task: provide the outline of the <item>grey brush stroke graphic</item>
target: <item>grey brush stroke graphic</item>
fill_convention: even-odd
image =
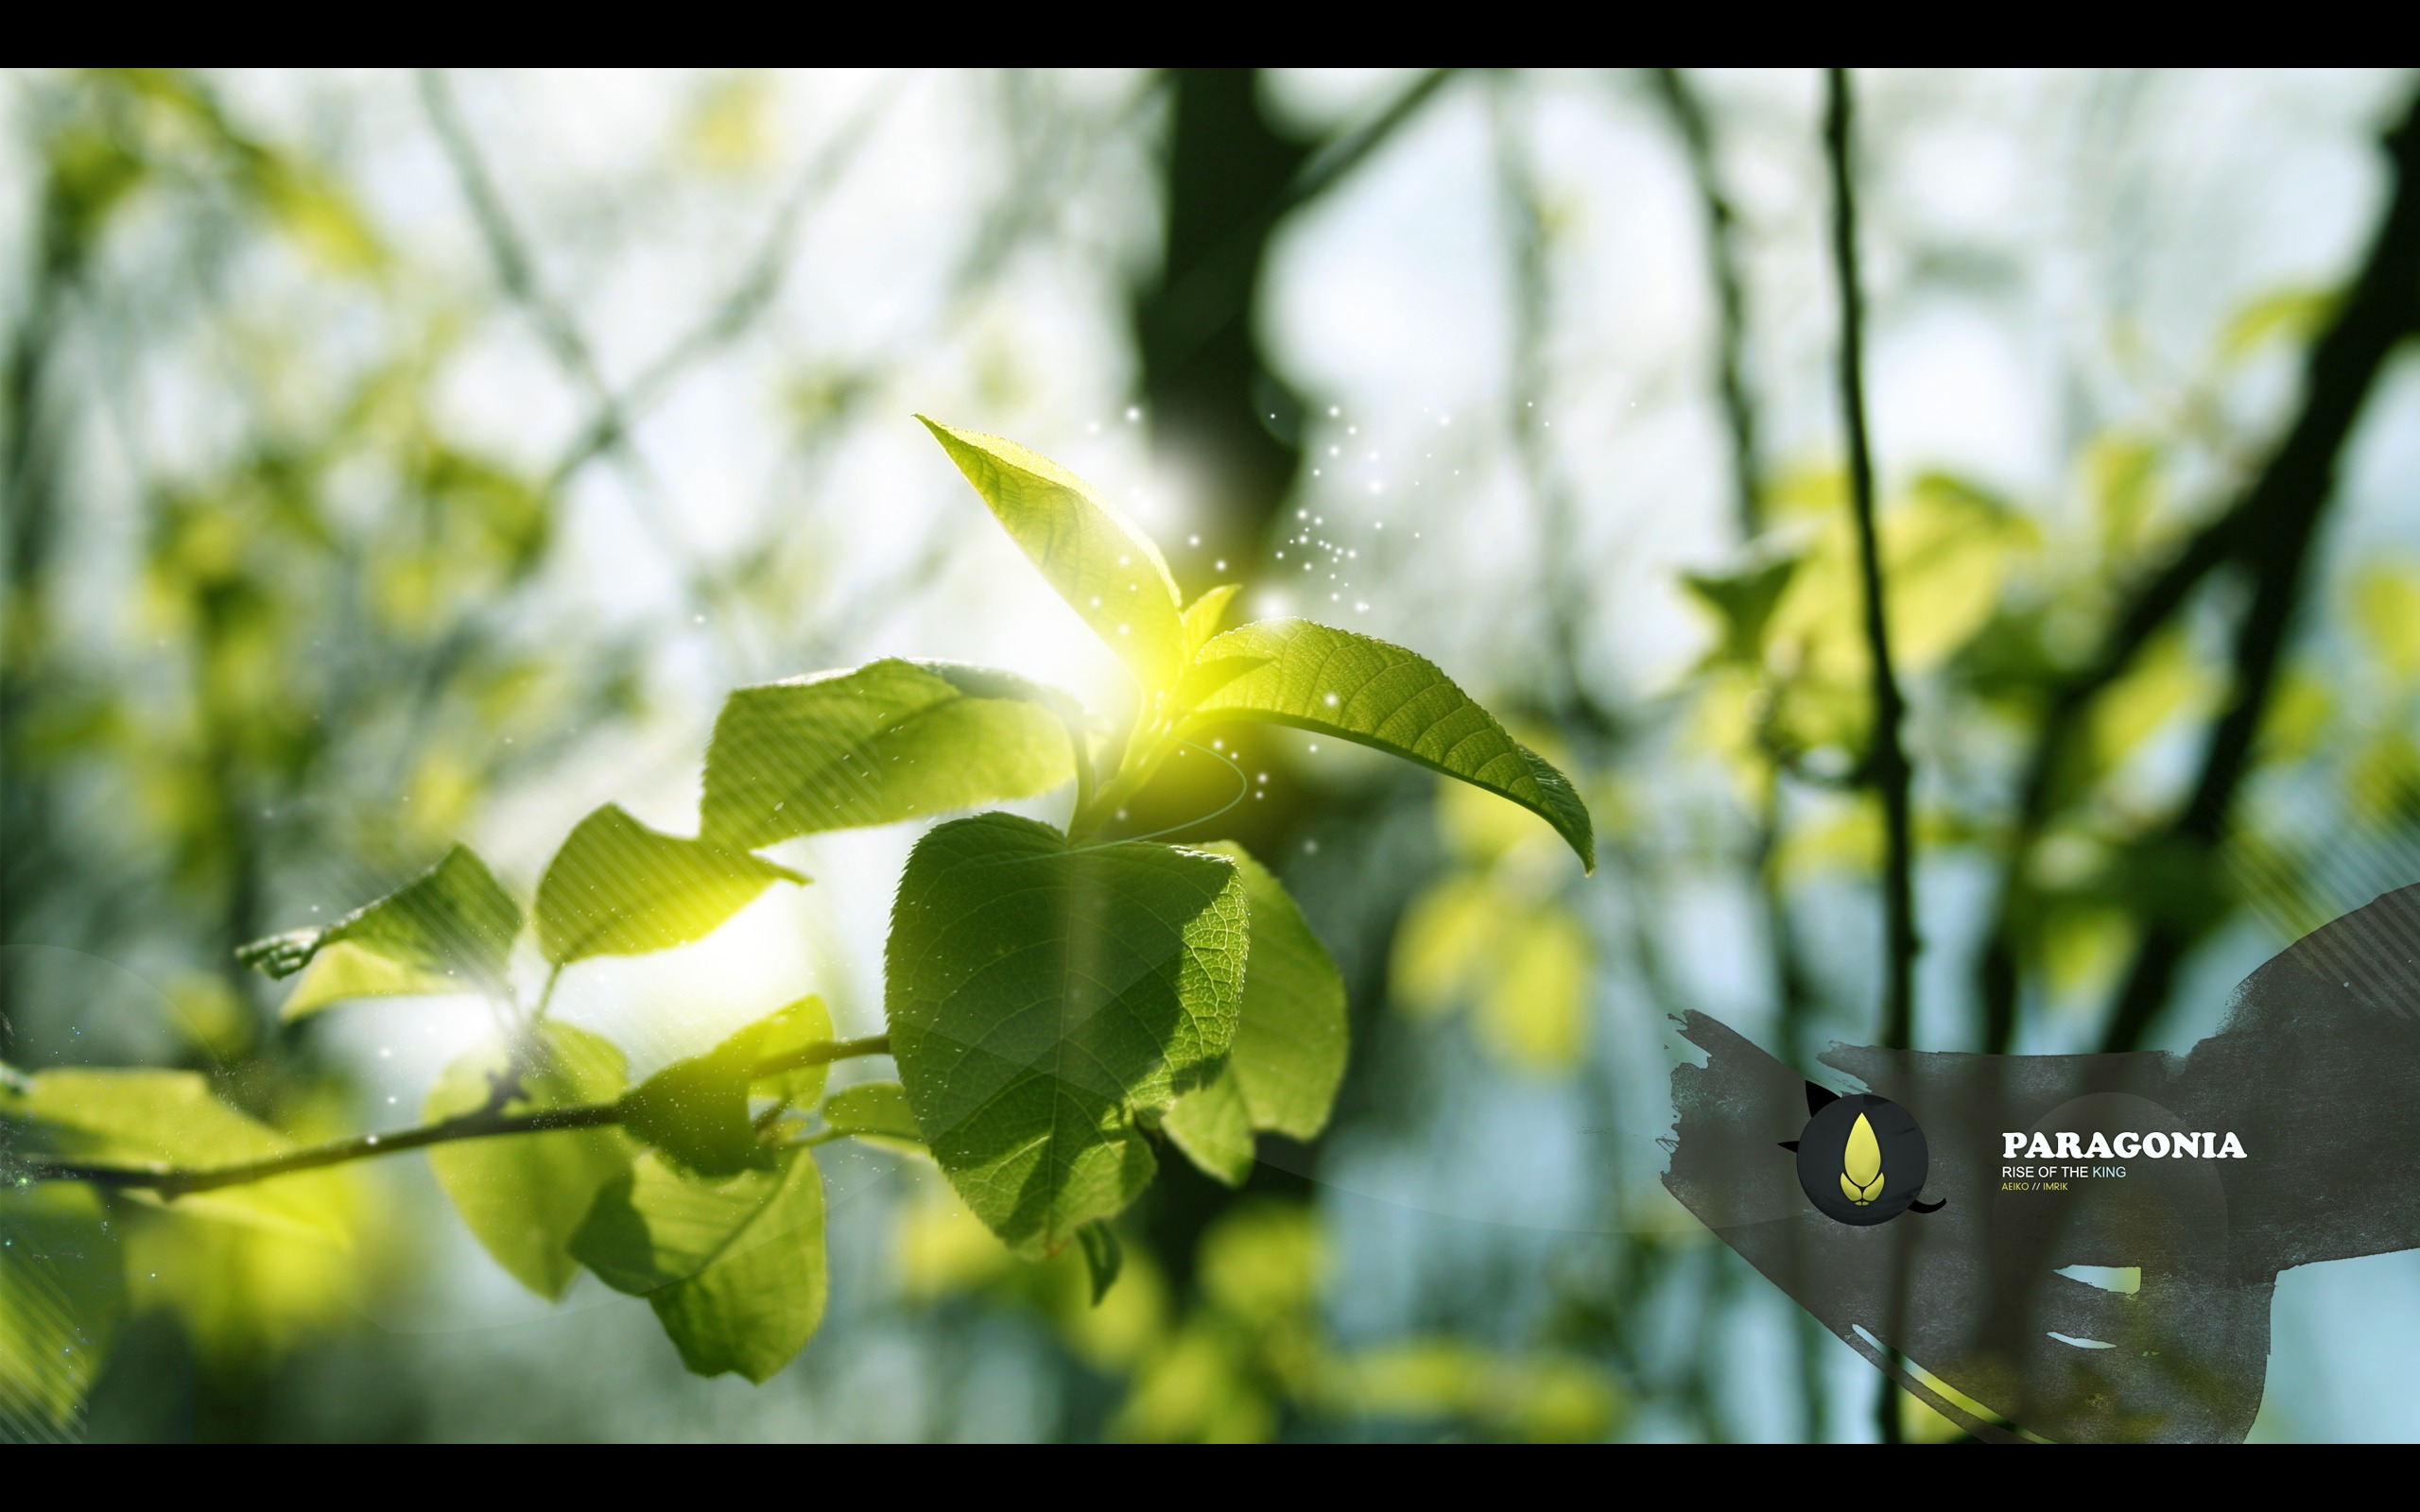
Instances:
[[[1666,1187],[1729,1246],[1878,1367],[1967,1430],[1989,1441],[2240,1441],[2262,1400],[2274,1278],[2292,1266],[2420,1246],[2420,885],[2387,894],[2301,939],[2238,987],[2220,1032],[2180,1056],[2162,1052],[2039,1057],[1905,1052],[1836,1045],[1820,1059],[1910,1110],[1930,1145],[1926,1194],[1948,1205],[1861,1229],[1831,1221],[1806,1203],[1783,1142],[1806,1121],[1804,1076],[1713,1019],[1689,1012],[1680,1032],[1710,1057],[1671,1074],[1677,1125]],[[2246,1159],[2127,1159],[2127,1177],[2075,1180],[2066,1191],[2002,1191],[2002,1132],[2235,1132]],[[2139,1290],[2122,1293],[2059,1273],[2073,1266],[2140,1268]],[[1928,1375],[1985,1408],[1983,1417],[1933,1389]]]

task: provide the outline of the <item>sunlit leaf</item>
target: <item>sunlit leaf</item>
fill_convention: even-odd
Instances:
[[[1115,1214],[1137,1195],[1156,1167],[1134,1116],[1159,1110],[1219,1072],[1234,1038],[1243,992],[1249,925],[1243,877],[1229,858],[1137,842],[1072,848],[1054,829],[998,813],[942,825],[918,843],[899,885],[886,953],[887,1009],[893,1051],[913,1110],[937,1161],[973,1211],[1023,1255],[1054,1252],[1085,1222]]]
[[[300,985],[283,1013],[289,1021],[345,997],[490,990],[501,982],[505,963],[522,922],[521,911],[480,860],[465,847],[456,845],[429,869],[402,887],[323,928],[296,931],[252,942],[237,950],[238,958],[274,977],[287,976],[310,964],[327,948],[340,944],[354,947]]]
[[[1393,936],[1389,981],[1394,1003],[1417,1016],[1433,1017],[1465,1000],[1486,974],[1499,916],[1495,892],[1486,877],[1459,871],[1445,877],[1413,899]]]
[[[1553,902],[1508,913],[1495,944],[1495,972],[1481,1001],[1478,1025],[1482,1039],[1511,1063],[1539,1070],[1559,1070],[1576,1062],[1586,1041],[1590,953],[1584,930],[1564,907]]]
[[[794,1150],[778,1165],[711,1181],[684,1176],[653,1153],[640,1158],[629,1176],[606,1187],[572,1243],[572,1253],[615,1290],[647,1297],[688,1369],[701,1376],[735,1372],[755,1383],[768,1379],[798,1353],[820,1324],[827,1296],[823,1191],[820,1171],[807,1152]]]
[[[711,933],[774,882],[806,883],[804,875],[748,853],[705,841],[667,835],[648,828],[611,803],[594,812],[573,830],[547,868],[539,886],[535,911],[540,943],[548,960],[561,965],[596,955],[643,954],[686,943]]]
[[[689,1170],[707,1177],[722,1177],[769,1162],[771,1154],[759,1141],[750,1115],[749,1095],[763,1043],[773,1022],[765,1019],[746,1026],[705,1054],[676,1062],[648,1077],[624,1100],[623,1127]]]
[[[1683,574],[1683,582],[1714,613],[1722,632],[1713,657],[1761,665],[1766,628],[1801,559],[1793,555],[1754,563],[1731,574]]]
[[[103,1204],[91,1188],[74,1183],[43,1183],[25,1186],[0,1185],[0,1433],[60,1428],[71,1422],[100,1371],[126,1308],[126,1265],[116,1242],[109,1233]]]
[[[820,996],[810,995],[786,1005],[764,1021],[763,1035],[756,1048],[758,1064],[773,1062],[803,1049],[831,1041],[835,1035],[829,1010]],[[830,1073],[829,1061],[790,1068],[754,1080],[751,1089],[756,1094],[776,1097],[797,1108],[812,1107],[821,1095]]]
[[[1199,661],[1258,660],[1262,662],[1202,698],[1190,716],[1195,725],[1228,719],[1263,720],[1330,734],[1397,755],[1500,795],[1547,819],[1593,871],[1593,835],[1587,811],[1563,774],[1511,738],[1499,723],[1424,657],[1387,643],[1304,620],[1277,620],[1245,626],[1218,636],[1201,648]]]
[[[902,1085],[890,1081],[858,1084],[840,1091],[825,1102],[821,1110],[826,1125],[836,1131],[854,1136],[868,1135],[920,1143],[923,1137]]]
[[[1219,632],[1229,604],[1242,587],[1238,584],[1222,584],[1207,590],[1183,611],[1186,659],[1189,662],[1196,651]]]
[[[1082,1227],[1079,1231],[1080,1246],[1089,1277],[1092,1306],[1098,1307],[1115,1283],[1123,1265],[1123,1248],[1115,1232],[1105,1223],[1096,1222]]]
[[[1110,1423],[1110,1433],[1117,1439],[1149,1442],[1261,1443],[1275,1437],[1278,1409],[1252,1368],[1244,1340],[1214,1319],[1197,1318],[1187,1321],[1137,1372],[1133,1390]]]
[[[948,663],[886,660],[856,669],[736,690],[725,702],[708,747],[700,823],[703,838],[738,850],[756,850],[795,835],[884,823],[1046,792],[1074,776],[1067,722],[1080,714],[1067,696],[1009,674]]]
[[[1601,1368],[1577,1358],[1500,1354],[1461,1339],[1430,1339],[1386,1346],[1336,1363],[1322,1373],[1318,1396],[1331,1410],[1381,1419],[1461,1422],[1489,1435],[1535,1443],[1599,1442],[1619,1423],[1624,1404],[1621,1393]]]
[[[2223,366],[2236,365],[2273,341],[2308,342],[2326,323],[2342,301],[2340,289],[2295,285],[2267,292],[2240,307],[2232,317],[2218,340],[2217,355]]]
[[[1232,858],[1242,875],[1250,912],[1250,945],[1242,1010],[1224,1079],[1233,1080],[1252,1128],[1308,1141],[1323,1128],[1346,1066],[1348,1041],[1346,994],[1342,975],[1279,880],[1235,842],[1220,842],[1201,848]]]
[[[627,1137],[611,1126],[445,1143],[428,1149],[431,1171],[475,1236],[505,1269],[541,1297],[561,1297],[579,1269],[567,1247],[600,1189],[629,1173],[632,1153]],[[596,1036],[562,1023],[545,1023],[536,1031],[533,1064],[521,1071],[516,1095],[501,1109],[508,1113],[612,1102],[625,1090],[626,1065],[619,1049]],[[489,1106],[509,1057],[501,1046],[474,1051],[450,1065],[428,1093],[423,1115],[433,1122]]]
[[[340,942],[320,947],[277,1013],[289,1023],[310,1016],[330,1005],[358,998],[442,997],[449,993],[475,990],[475,981],[407,961],[399,961],[363,947]]]
[[[2150,736],[2180,715],[2190,715],[2208,710],[2220,693],[2219,678],[2195,660],[2188,638],[2172,629],[2154,638],[2124,676],[2102,691],[2091,709],[2088,727],[2090,750],[2096,770],[2109,771]]]
[[[1200,1170],[1231,1187],[1239,1186],[1250,1177],[1256,1154],[1252,1120],[1231,1063],[1230,1067],[1207,1085],[1184,1096],[1167,1111],[1162,1126],[1169,1138]]]
[[[91,1161],[155,1169],[206,1170],[276,1157],[294,1148],[289,1139],[215,1096],[206,1078],[197,1073],[142,1068],[127,1069],[60,1068],[32,1074],[23,1091],[0,1091],[0,1116],[33,1122],[45,1131],[61,1153]],[[278,1228],[323,1239],[342,1236],[342,1225],[329,1206],[325,1174],[302,1173],[183,1195],[169,1204],[177,1212]]]
[[[1203,1295],[1216,1306],[1240,1320],[1266,1325],[1307,1313],[1314,1304],[1328,1268],[1328,1257],[1316,1215],[1300,1202],[1248,1198],[1229,1209],[1204,1232],[1197,1249],[1197,1267]]]
[[[1132,671],[1148,695],[1173,687],[1186,662],[1186,639],[1175,584],[1155,544],[1088,485],[1057,464],[1004,438],[949,427],[920,416],[1028,557],[1080,616]]]
[[[2404,681],[2420,680],[2420,569],[2379,563],[2366,568],[2356,580],[2353,595],[2356,619],[2366,644],[2391,675]]]

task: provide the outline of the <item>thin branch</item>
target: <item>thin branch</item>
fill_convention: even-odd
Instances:
[[[550,487],[558,489],[592,458],[616,444],[635,419],[653,405],[689,368],[736,339],[778,296],[786,280],[796,246],[810,213],[845,179],[908,77],[898,74],[882,85],[815,154],[774,218],[749,266],[705,318],[644,368],[618,394],[605,392],[595,413],[550,473]]]
[[[1595,696],[1582,674],[1581,649],[1591,593],[1573,557],[1576,520],[1570,490],[1558,470],[1535,404],[1545,402],[1553,382],[1547,348],[1554,301],[1542,191],[1509,76],[1499,74],[1492,79],[1491,116],[1511,255],[1512,380],[1505,419],[1539,523],[1541,603],[1551,650],[1549,693],[1558,723],[1602,745],[1622,724]]]
[[[2234,504],[2211,520],[2134,589],[2089,662],[2055,684],[2019,788],[2018,810],[2001,876],[1993,931],[1979,962],[1979,986],[1985,1020],[1984,1050],[2004,1054],[2014,1043],[2019,986],[2019,942],[2030,894],[2024,871],[2058,804],[2062,776],[2072,747],[2096,698],[2126,673],[2144,647],[2215,571],[2234,563],[2251,566],[2268,580],[2286,566],[2279,549],[2307,537],[2329,499],[2334,463],[2391,349],[2420,325],[2411,290],[2420,274],[2420,163],[2414,160],[2416,101],[2388,140],[2398,183],[2352,291],[2307,358],[2304,405],[2267,465]],[[2222,818],[2235,779],[2206,762],[2194,804]],[[2254,648],[2239,639],[2238,688],[2248,695],[2243,653]],[[2140,1026],[2120,1035],[2114,1021],[2110,1040],[2139,1042]],[[2136,1000],[2132,977],[2120,1003]],[[2224,755],[2215,732],[2210,756]],[[2156,984],[2157,972],[2144,978],[2144,991]]]
[[[2337,462],[2387,356],[2403,339],[2420,331],[2420,94],[2386,142],[2395,174],[2395,188],[2360,274],[2333,324],[2310,352],[2305,410],[2246,500],[2247,524],[2236,551],[2255,576],[2254,597],[2238,629],[2234,654],[2234,700],[2215,722],[2191,798],[2170,825],[2166,840],[2206,856],[2222,843],[2240,785],[2253,767],[2256,740],[2275,689],[2286,640],[2302,596],[2309,557],[2334,487]],[[2169,1002],[2177,969],[2201,931],[2157,917],[2148,926],[2102,1040],[2104,1051],[2135,1050]]]
[[[134,1167],[78,1162],[38,1156],[12,1158],[10,1174],[26,1179],[83,1181],[118,1190],[149,1190],[167,1199],[453,1142],[618,1125],[631,1112],[630,1094],[614,1102],[545,1109],[511,1116],[485,1108],[406,1130],[351,1137],[258,1160],[214,1168]],[[752,1080],[847,1058],[890,1053],[888,1035],[858,1040],[819,1042],[760,1062],[752,1072]]]
[[[527,313],[547,346],[602,415],[614,413],[618,402],[591,348],[567,308],[547,289],[518,226],[504,200],[442,72],[429,67],[419,74],[423,105],[470,209],[499,281],[509,296]],[[644,524],[680,569],[683,588],[698,608],[718,608],[719,590],[667,510],[663,484],[622,425],[590,426],[599,434],[598,450],[612,450],[631,474]],[[550,498],[568,475],[561,467],[547,484]],[[720,613],[716,616],[717,630],[729,634]]]
[[[1283,190],[1236,224],[1224,241],[1200,258],[1161,298],[1163,307],[1181,310],[1214,301],[1204,292],[1224,287],[1246,276],[1259,256],[1275,223],[1341,182],[1419,114],[1459,70],[1440,67],[1427,73],[1368,123],[1341,132],[1312,152]],[[1170,352],[1171,361],[1185,354],[1182,347]]]
[[[1851,501],[1857,530],[1864,601],[1864,627],[1871,665],[1875,726],[1864,775],[1882,800],[1886,825],[1886,965],[1881,1040],[1886,1048],[1905,1049],[1911,1038],[1913,964],[1919,949],[1912,901],[1911,771],[1901,741],[1905,708],[1892,660],[1876,515],[1875,490],[1862,383],[1862,301],[1858,276],[1855,200],[1851,171],[1853,105],[1846,69],[1827,69],[1825,137],[1834,204],[1833,258],[1841,313],[1839,380],[1849,462]]]
[[[1744,285],[1737,243],[1737,216],[1721,183],[1709,123],[1702,101],[1680,69],[1661,68],[1652,71],[1658,94],[1680,132],[1704,215],[1707,261],[1718,302],[1718,386],[1732,447],[1736,517],[1742,540],[1754,541],[1763,530],[1754,408],[1744,381],[1746,332]]]

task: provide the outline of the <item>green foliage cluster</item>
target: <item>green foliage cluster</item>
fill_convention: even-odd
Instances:
[[[969,1211],[1011,1253],[1039,1262],[1075,1246],[1098,1302],[1117,1277],[1122,1246],[1106,1226],[1152,1181],[1165,1141],[1222,1183],[1242,1182],[1259,1132],[1310,1139],[1324,1125],[1346,1063],[1345,991],[1337,968],[1274,875],[1235,844],[1184,847],[1102,834],[1164,763],[1212,725],[1241,720],[1298,726],[1398,755],[1531,810],[1593,867],[1591,819],[1567,781],[1420,656],[1364,636],[1296,619],[1219,629],[1231,587],[1182,604],[1157,547],[1078,477],[1008,440],[925,422],[1035,566],[1132,671],[1137,696],[1129,718],[1100,718],[1063,693],[988,668],[895,661],[736,691],[725,703],[708,748],[698,837],[660,833],[610,804],[575,826],[546,868],[527,914],[476,856],[458,845],[408,885],[326,925],[250,943],[242,959],[295,985],[283,1012],[289,1022],[353,999],[479,991],[512,1012],[511,1036],[450,1066],[428,1093],[421,1129],[306,1147],[221,1101],[195,1074],[78,1069],[8,1074],[0,1112],[11,1130],[9,1190],[0,1194],[9,1306],[0,1313],[0,1402],[59,1418],[74,1408],[125,1304],[101,1195],[307,1227],[346,1160],[425,1144],[439,1183],[495,1261],[540,1296],[560,1297],[580,1269],[650,1304],[689,1369],[765,1380],[804,1347],[826,1307],[823,1186],[813,1147],[846,1137],[926,1151]],[[999,811],[942,822],[916,844],[897,889],[886,957],[887,1038],[838,1041],[822,1003],[806,997],[633,1085],[619,1047],[546,1016],[557,978],[576,962],[658,951],[706,936],[769,888],[810,880],[755,853],[789,838],[1037,796],[1073,781],[1075,802],[1063,829]],[[826,1091],[833,1060],[887,1052],[899,1078]],[[524,1007],[510,970],[525,936],[546,965],[545,989]]]

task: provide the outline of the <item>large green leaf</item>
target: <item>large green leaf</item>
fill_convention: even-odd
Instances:
[[[0,1117],[34,1123],[60,1152],[81,1160],[155,1169],[204,1170],[276,1157],[295,1147],[285,1136],[216,1097],[201,1074],[159,1069],[61,1068],[39,1073],[0,1094]],[[268,1227],[322,1238],[340,1237],[343,1229],[330,1207],[324,1173],[303,1173],[181,1196],[168,1205],[177,1212]]]
[[[1054,829],[994,813],[938,827],[912,852],[897,893],[886,953],[887,1009],[893,1053],[916,1120],[938,1161],[970,1209],[1015,1249],[1029,1256],[1055,1252],[1086,1222],[1121,1211],[1150,1180],[1156,1166],[1133,1122],[1217,1075],[1234,1037],[1243,991],[1249,923],[1242,876],[1229,858],[1139,842],[1073,847]]]
[[[1593,871],[1593,833],[1588,813],[1564,774],[1510,737],[1499,723],[1432,663],[1411,651],[1364,636],[1300,619],[1247,624],[1203,644],[1196,660],[1201,667],[1235,666],[1242,670],[1202,696],[1190,717],[1195,725],[1239,718],[1273,722],[1336,736],[1397,755],[1502,796],[1546,818]]]
[[[781,1165],[712,1182],[684,1176],[653,1153],[640,1158],[629,1176],[605,1189],[572,1243],[573,1252],[613,1288],[648,1297],[689,1370],[704,1376],[735,1371],[754,1382],[767,1380],[804,1347],[821,1318],[827,1292],[823,1197],[820,1171],[807,1152],[792,1151]]]
[[[89,1187],[65,1182],[0,1187],[0,1435],[60,1428],[70,1422],[98,1374],[126,1307],[125,1264],[100,1200]]]
[[[430,1147],[431,1171],[475,1236],[506,1270],[542,1297],[560,1298],[579,1270],[567,1247],[600,1189],[630,1173],[632,1153],[628,1139],[615,1127],[599,1127],[455,1142]],[[597,1036],[560,1023],[545,1023],[538,1031],[535,1061],[520,1076],[519,1094],[505,1107],[508,1113],[612,1102],[621,1095],[628,1078],[624,1057],[616,1047]],[[487,1106],[509,1057],[502,1046],[492,1046],[457,1059],[431,1089],[423,1111],[433,1122]]]
[[[1348,1045],[1346,988],[1341,973],[1280,881],[1234,841],[1203,848],[1234,858],[1243,877],[1251,912],[1251,947],[1242,1014],[1227,1070],[1238,1088],[1254,1128],[1307,1141],[1324,1127],[1346,1068]]]
[[[676,1062],[652,1074],[624,1100],[624,1127],[694,1173],[713,1177],[769,1163],[769,1153],[760,1143],[750,1117],[749,1097],[761,1047],[775,1021],[767,1019],[747,1025],[705,1054]]]
[[[764,1033],[756,1048],[759,1063],[775,1061],[797,1051],[830,1042],[835,1037],[830,1012],[821,997],[811,994],[784,1006],[763,1022]],[[790,1068],[755,1080],[750,1089],[756,1094],[778,1098],[797,1108],[812,1108],[821,1095],[830,1073],[829,1061]]]
[[[411,883],[322,928],[293,931],[252,942],[238,949],[238,958],[278,978],[312,966],[282,1011],[289,1021],[350,997],[437,994],[492,989],[501,982],[507,958],[522,925],[521,911],[476,855],[458,844]]]
[[[1251,944],[1241,1017],[1226,1069],[1214,1083],[1178,1102],[1166,1122],[1170,1134],[1202,1169],[1235,1185],[1250,1173],[1253,1130],[1271,1131],[1303,1141],[1316,1136],[1325,1125],[1346,1066],[1348,1039],[1346,994],[1341,974],[1279,881],[1234,841],[1203,848],[1234,858],[1244,881],[1251,912]]]
[[[943,425],[920,416],[1028,557],[1080,616],[1131,668],[1149,696],[1172,687],[1185,663],[1186,641],[1174,582],[1155,544],[1080,479],[1054,462],[1004,438]]]
[[[649,829],[612,803],[582,819],[557,851],[540,883],[535,909],[540,943],[548,960],[560,965],[596,955],[645,954],[689,942],[709,934],[776,881],[807,882],[799,872],[713,842],[672,836]]]
[[[1234,1188],[1249,1177],[1257,1152],[1251,1117],[1231,1066],[1214,1080],[1181,1098],[1168,1110],[1163,1122],[1164,1130],[1197,1168]]]
[[[386,956],[369,948],[341,941],[320,947],[280,1009],[281,1020],[288,1022],[305,1018],[336,1003],[367,998],[404,996],[438,996],[478,990],[481,982],[455,972]]]
[[[890,1082],[873,1082],[848,1087],[826,1100],[821,1111],[828,1128],[845,1135],[922,1143],[922,1133],[901,1084]]]
[[[1182,612],[1182,620],[1185,635],[1187,662],[1202,644],[1218,634],[1230,601],[1240,592],[1241,584],[1222,584],[1207,590]]]
[[[1080,723],[1080,712],[1067,696],[1010,674],[947,663],[885,660],[856,669],[738,689],[724,703],[707,750],[700,824],[703,838],[739,850],[755,850],[799,834],[878,824],[1043,793],[1070,780],[1073,770],[1068,722]]]

